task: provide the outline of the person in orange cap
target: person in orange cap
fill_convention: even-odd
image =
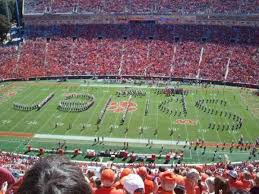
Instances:
[[[120,180],[115,183],[114,186],[116,189],[123,189],[123,185],[125,178],[123,178],[130,174],[133,174],[133,172],[131,168],[124,168],[121,173],[120,176]]]
[[[146,167],[140,167],[137,171],[137,173],[142,179],[144,183],[145,187],[145,194],[149,194],[154,192],[155,188],[155,186],[153,182],[153,181],[147,179],[148,174],[147,171]]]
[[[112,192],[115,188],[113,186],[116,176],[115,172],[111,169],[104,169],[101,173],[101,180],[102,186],[96,190],[94,194],[111,194]]]
[[[164,172],[159,175],[159,176],[161,183],[160,187],[158,189],[157,194],[174,194],[174,189],[176,184],[174,176],[171,172],[167,171]]]

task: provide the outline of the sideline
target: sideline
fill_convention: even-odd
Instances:
[[[179,143],[177,144],[177,141],[156,140],[148,139],[139,139],[121,138],[116,138],[104,137],[104,142],[122,143],[125,142],[131,143],[146,144],[150,142],[152,142],[154,145],[185,145],[185,142],[183,141],[179,141]],[[58,135],[40,134],[36,134],[35,133],[34,138],[43,139],[48,139],[67,140],[72,140],[91,141],[95,141],[93,140],[98,138],[97,137],[91,136],[80,136],[62,135]],[[101,141],[102,141],[102,137],[99,136],[100,140]]]

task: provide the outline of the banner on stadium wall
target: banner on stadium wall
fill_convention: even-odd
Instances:
[[[128,18],[124,16],[120,16],[116,18],[116,22],[119,23],[125,24],[128,23]]]
[[[165,24],[176,23],[176,18],[162,17],[159,19],[159,23]]]
[[[153,21],[156,19],[154,17],[146,16],[130,16],[129,19],[131,21]]]

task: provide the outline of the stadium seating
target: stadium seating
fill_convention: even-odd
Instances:
[[[168,13],[172,13],[172,12],[184,15],[189,14],[204,14],[209,13],[232,14],[246,14],[259,13],[259,2],[256,0],[241,0],[231,1],[213,0],[209,1],[199,0],[184,0],[186,1],[178,0],[141,0],[143,1],[135,0],[118,0],[114,1],[110,0],[73,0],[69,1],[61,0],[26,0],[25,3],[25,13],[42,13],[48,11],[55,13],[62,13],[76,11],[79,13],[90,12],[113,12],[117,13],[126,11],[132,13],[148,13],[148,12],[165,14]]]
[[[101,25],[79,26],[56,26],[49,28],[38,28],[29,27],[27,32],[28,38],[24,42],[20,44],[19,49],[12,47],[2,47],[1,55],[5,60],[1,61],[0,72],[0,77],[5,78],[20,77],[25,78],[43,76],[78,75],[126,75],[149,76],[168,76],[184,78],[216,80],[234,82],[240,82],[252,84],[258,84],[258,49],[256,46],[256,36],[258,32],[253,28],[236,28],[205,26],[184,26],[156,25],[148,23],[139,25],[138,24],[122,25],[107,25],[103,27]],[[202,48],[203,52],[201,63],[199,63]],[[48,41],[45,37],[51,37]]]
[[[18,48],[16,47],[0,47],[0,59],[1,57],[0,64],[0,79],[12,78],[16,77],[15,74],[16,69],[17,71],[17,67],[18,53]]]
[[[208,193],[208,179],[212,180],[213,184],[216,184],[215,188],[217,188],[217,181],[214,182],[214,178],[218,177],[228,183],[230,191],[249,191],[254,185],[254,181],[258,181],[259,163],[244,162],[237,164],[226,163],[222,162],[214,165],[199,165],[187,166],[184,164],[170,166],[158,167],[155,164],[149,165],[145,168],[140,164],[121,166],[118,164],[113,164],[112,168],[118,177],[115,181],[116,183],[113,185],[114,189],[122,189],[118,184],[121,179],[129,174],[134,173],[138,174],[143,177],[144,173],[146,173],[146,179],[151,181],[153,177],[160,176],[159,182],[163,178],[161,173],[165,171],[173,174],[173,179],[177,186],[182,185],[181,189],[191,189],[186,187],[186,178],[196,178],[193,176],[189,177],[189,172],[196,174],[201,178],[201,185],[197,185],[193,188],[196,192],[193,193],[199,193],[199,189],[202,189],[203,193]],[[0,159],[1,167],[9,170],[17,182],[13,185],[9,185],[8,193],[16,192],[23,180],[24,174],[37,162],[39,158],[30,156],[18,155],[12,153],[0,152]],[[76,162],[76,165],[80,167],[87,180],[88,180],[94,192],[97,189],[95,185],[95,180],[99,179],[100,180],[102,172],[101,170],[110,168],[109,164],[104,164],[92,162],[85,163],[83,162]],[[156,187],[151,187],[151,192],[160,193],[156,191]],[[1,181],[5,181],[2,176]]]

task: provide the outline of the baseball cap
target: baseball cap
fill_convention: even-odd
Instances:
[[[143,189],[144,191],[144,183],[142,179],[139,175],[135,174],[130,174],[127,176],[126,177],[124,181],[124,189],[130,193],[130,194],[134,194],[135,191],[139,189]]]
[[[238,173],[234,170],[230,170],[228,173],[228,175],[235,179],[238,177]]]
[[[162,181],[163,181],[170,184],[175,183],[175,178],[171,172],[167,171],[166,171],[162,173],[161,172],[159,176],[161,180]]]
[[[101,173],[101,181],[107,180],[108,181],[114,181],[115,177],[115,172],[113,170],[109,169],[104,169]]]

